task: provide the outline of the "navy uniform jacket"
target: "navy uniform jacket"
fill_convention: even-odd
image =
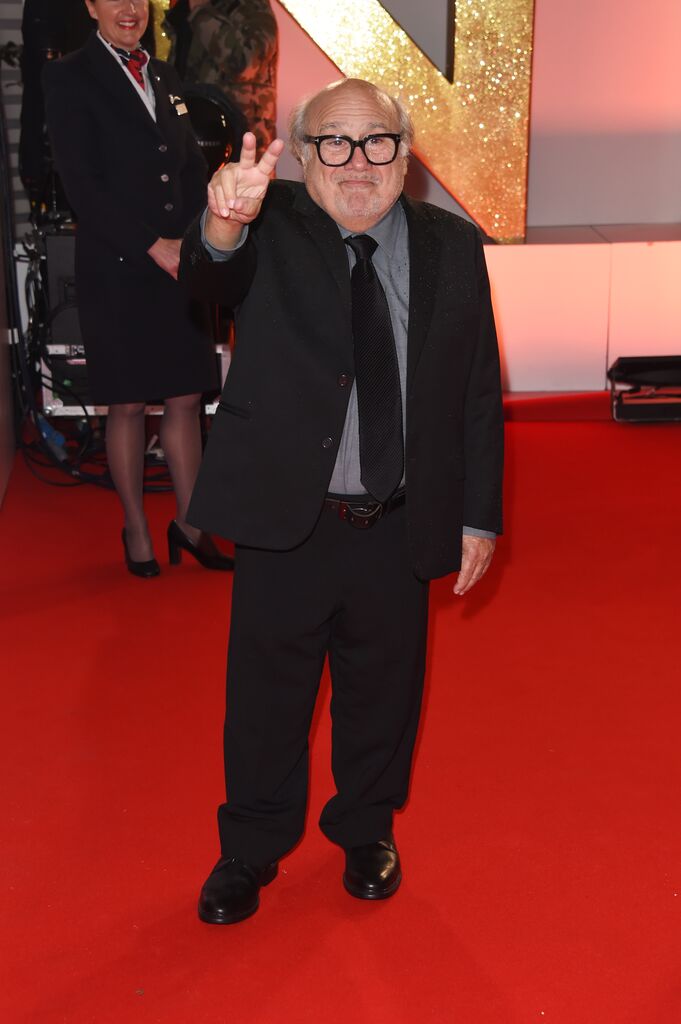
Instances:
[[[138,401],[208,390],[216,381],[215,359],[209,341],[194,324],[185,294],[171,277],[154,263],[147,251],[159,237],[179,239],[206,201],[207,168],[186,113],[181,113],[181,86],[172,67],[152,58],[149,71],[156,102],[156,123],[123,69],[94,33],[82,49],[46,65],[43,76],[48,126],[56,164],[69,202],[77,214],[76,265],[77,301],[94,401]]]

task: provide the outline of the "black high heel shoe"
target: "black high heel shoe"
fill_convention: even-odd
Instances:
[[[169,524],[167,532],[169,559],[171,565],[180,564],[183,550],[190,554],[204,567],[208,569],[227,571],[234,569],[233,559],[223,554],[216,549],[210,550],[202,549],[201,544],[193,544],[173,519]],[[212,547],[212,542],[208,541]]]
[[[160,566],[155,558],[145,561],[136,561],[131,558],[128,551],[125,527],[122,531],[122,540],[124,551],[126,567],[130,573],[141,578],[151,578],[160,574]]]

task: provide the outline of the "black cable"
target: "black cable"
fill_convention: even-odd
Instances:
[[[76,302],[66,301],[50,310],[43,268],[44,264],[44,234],[34,229],[31,235],[23,241],[29,266],[25,289],[28,314],[28,326],[20,351],[21,370],[24,380],[33,379],[29,387],[24,389],[29,399],[24,405],[24,423],[30,421],[36,432],[36,441],[26,443],[22,432],[19,437],[27,463],[33,473],[36,447],[46,459],[48,463],[37,463],[43,468],[49,467],[69,476],[69,482],[57,482],[35,472],[43,482],[60,486],[71,486],[81,483],[87,483],[113,490],[113,484],[107,470],[105,452],[97,448],[96,434],[91,415],[83,398],[61,376],[49,348],[50,329],[57,315],[70,308],[76,308]],[[82,412],[80,422],[85,424],[85,436],[80,438],[66,435],[62,459],[56,454],[42,426],[50,419],[35,403],[35,394],[41,386],[49,387],[53,394],[69,400],[70,404],[79,406]],[[144,489],[148,492],[169,491],[171,486],[167,467],[163,467],[158,474],[150,474],[148,465],[145,471]],[[99,472],[90,471],[88,465],[102,466]],[[40,369],[33,371],[33,366],[43,364],[49,372]]]

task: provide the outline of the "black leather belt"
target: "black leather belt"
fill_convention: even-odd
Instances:
[[[399,490],[385,503],[376,502],[369,499],[355,498],[346,498],[327,496],[324,501],[324,507],[335,512],[341,519],[358,529],[367,529],[375,525],[379,520],[404,504],[406,499],[406,489]]]

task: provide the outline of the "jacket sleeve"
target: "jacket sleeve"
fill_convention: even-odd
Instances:
[[[245,243],[229,260],[214,262],[202,243],[201,228],[202,211],[186,231],[182,246],[178,280],[192,296],[203,301],[214,302],[234,309],[240,305],[248,292],[255,274],[257,261],[256,248],[252,229]]]
[[[186,158],[181,171],[181,187],[184,208],[188,214],[188,221],[192,219],[205,208],[207,196],[208,167],[198,142],[189,115],[180,119],[186,131]],[[180,96],[184,93],[183,85],[175,69],[166,62],[154,60],[154,67],[162,73],[167,91]]]
[[[181,172],[182,192],[184,203],[184,207],[192,217],[201,212],[205,207],[207,199],[208,169],[205,159],[196,139],[192,126],[188,122],[186,130],[188,134],[187,143],[187,160]]]
[[[504,442],[503,409],[499,355],[489,282],[481,240],[476,230],[474,239],[478,294],[478,322],[477,339],[465,395],[464,424],[465,467],[464,522],[479,529],[502,533],[502,490]]]
[[[117,252],[133,260],[141,258],[158,238],[158,232],[149,225],[130,215],[123,200],[108,187],[106,171],[98,140],[107,127],[95,114],[87,99],[87,91],[70,65],[58,60],[46,64],[43,72],[46,118],[56,166],[68,199],[80,222],[96,233]]]

